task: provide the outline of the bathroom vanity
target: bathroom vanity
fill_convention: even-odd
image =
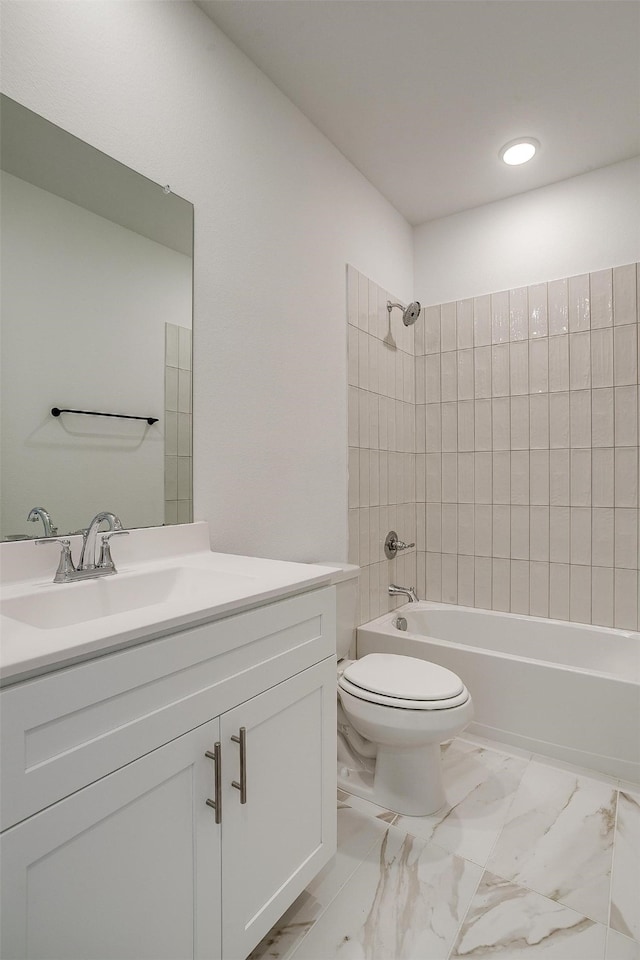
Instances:
[[[2,598],[3,672],[0,705],[2,724],[2,956],[9,958],[244,958],[335,852],[335,594],[326,568],[211,554],[204,523],[133,532],[115,558],[120,572],[108,580],[126,584],[116,596],[135,595],[136,576],[161,577],[167,599],[73,623],[74,615],[51,591],[77,591],[80,610],[84,588],[101,584],[52,584],[42,576],[4,585]],[[43,618],[49,608],[57,625],[37,626],[12,617]],[[22,551],[13,567],[19,571],[30,544],[9,545]],[[179,569],[190,586],[170,589]],[[30,592],[33,603],[10,603]]]

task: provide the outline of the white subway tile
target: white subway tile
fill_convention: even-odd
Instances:
[[[446,352],[457,349],[456,302],[441,305],[441,351]]]
[[[474,503],[474,453],[470,452],[458,453],[458,503]]]
[[[474,314],[473,309],[474,305],[472,299],[462,300],[456,303],[457,333],[457,349],[460,350],[473,347],[474,333]]]
[[[441,405],[437,403],[428,403],[425,408],[426,414],[426,430],[425,445],[427,453],[441,452],[442,445]]]
[[[509,357],[509,349],[510,345],[505,343],[494,345],[492,351],[492,393],[494,397],[503,396],[509,396],[510,392]]]
[[[458,603],[465,606],[474,606],[475,591],[474,587],[475,575],[475,566],[473,556],[458,556]]]
[[[442,450],[448,452],[455,452],[458,448],[458,404],[454,402],[441,403],[442,425]]]
[[[511,565],[511,587],[510,608],[511,612],[525,615],[529,615],[530,605],[530,565],[528,561],[518,560],[512,560]]]
[[[491,346],[475,347],[474,354],[474,394],[476,398],[489,398],[492,394],[492,350]]]
[[[426,523],[425,527],[426,545],[427,552],[442,553],[442,534],[441,507],[441,503],[427,503],[425,509]]]
[[[379,402],[380,398],[377,395],[368,393],[369,414],[368,418],[369,428],[369,446],[373,449],[379,449]]]
[[[550,463],[548,450],[531,450],[530,455],[530,503],[533,505],[540,505],[544,506],[549,504],[550,496]]]
[[[510,560],[504,559],[493,559],[492,566],[492,609],[501,611],[508,612],[510,608],[510,584],[511,578],[510,571],[511,565]]]
[[[570,438],[569,395],[568,393],[549,394],[549,440],[551,448],[565,448],[569,446]]]
[[[490,557],[492,554],[492,535],[493,515],[492,506],[488,504],[480,504],[476,503],[474,515],[475,529],[474,537],[475,551],[476,556]]]
[[[415,432],[415,447],[416,453],[426,453],[426,404],[417,404],[415,408],[415,421],[416,425]],[[381,436],[380,441],[380,449],[384,449],[384,445]],[[386,417],[385,420],[385,431],[386,429]],[[382,417],[380,422],[382,425]]]
[[[509,290],[510,332],[510,341],[528,340],[529,335],[528,296],[528,291],[526,287]]]
[[[615,396],[615,412],[614,416],[615,430],[615,446],[638,446],[638,387],[634,385],[629,386],[619,386],[614,388]]]
[[[475,583],[475,606],[481,609],[492,609],[492,562],[489,557],[477,556],[474,563]]]
[[[569,390],[569,340],[568,336],[564,335],[549,339],[549,392],[560,392]]]
[[[550,506],[550,513],[549,540],[549,553],[550,561],[554,563],[568,563],[570,554],[570,507],[564,507]]]
[[[441,335],[441,309],[439,305],[435,306],[426,307],[424,312],[425,344],[425,354],[436,354],[440,353]]]
[[[462,401],[458,403],[458,451],[473,451],[475,443],[474,440],[474,427],[475,417],[474,408],[475,404],[474,401]]]
[[[474,346],[490,345],[492,341],[491,330],[492,332],[491,315],[491,299],[490,295],[485,295],[474,299]]]
[[[511,559],[529,559],[530,543],[530,513],[529,506],[511,505],[511,530],[510,534],[511,548]]]
[[[435,354],[426,357],[425,365],[426,369],[425,382],[425,387],[426,393],[425,398],[427,403],[441,402],[441,385],[440,366],[441,358],[439,354]]]
[[[358,564],[360,562],[359,549],[359,510],[357,508],[348,510],[348,563]]]
[[[638,383],[637,336],[637,325],[616,326],[614,330],[614,382],[616,386]]]
[[[511,551],[511,507],[508,505],[494,504],[492,508],[492,553],[494,557],[509,558]]]
[[[529,427],[529,396],[513,396],[511,399],[510,421],[511,425],[511,441],[510,445],[512,450],[519,450],[528,449],[530,444]]]
[[[369,530],[369,507],[361,507],[358,512],[359,516],[359,566],[366,566],[370,561]]]
[[[613,627],[614,603],[614,572],[612,568],[593,566],[591,570],[592,596],[592,618],[591,622],[595,625]]]
[[[348,443],[352,446],[359,446],[359,402],[358,389],[354,387],[348,387]]]
[[[369,393],[363,390],[358,390],[359,416],[359,446],[365,448],[370,447],[370,418]]]
[[[613,302],[612,269],[596,271],[590,275],[591,311],[591,324],[592,328],[610,327],[613,322]]]
[[[614,509],[609,507],[594,507],[592,511],[592,565],[600,567],[613,567],[614,563]]]
[[[570,354],[570,390],[583,390],[591,387],[591,336],[590,332],[570,334],[569,340]]]
[[[614,565],[619,568],[638,569],[638,511],[633,508],[615,508],[615,550]]]
[[[361,390],[369,390],[369,335],[362,330],[359,330],[358,335],[358,383]]]
[[[360,457],[358,448],[350,447],[348,451],[348,504],[349,508],[355,507],[359,506],[359,465]]]
[[[478,451],[490,451],[492,447],[492,401],[489,399],[475,400],[474,410],[475,420],[475,449]]]
[[[545,562],[530,562],[530,615],[540,617],[549,617],[549,564]]]
[[[551,563],[549,577],[550,584],[549,597],[549,616],[553,619],[569,620],[569,568],[568,564],[556,563]]]
[[[637,298],[636,281],[636,263],[614,268],[613,273],[613,308],[615,324],[625,324],[637,322],[636,303]]]
[[[592,500],[593,506],[605,507],[614,506],[614,448],[593,448],[592,453]]]
[[[354,386],[358,386],[359,366],[358,341],[359,330],[350,324],[348,326],[348,384]]]
[[[492,344],[509,342],[510,336],[509,294],[507,290],[491,295],[492,337]]]
[[[380,501],[381,505],[387,505],[389,502],[389,494],[388,467],[389,455],[387,451],[381,451],[380,456]]]
[[[361,570],[359,582],[359,594],[360,606],[359,623],[365,623],[371,619],[370,612],[370,572],[369,568],[361,564]]]
[[[378,361],[380,345],[380,341],[371,336],[367,337],[369,354],[368,363],[369,390],[375,393],[379,393],[379,365]]]
[[[592,331],[591,337],[591,372],[592,386],[595,388],[613,385],[613,328]]]
[[[496,398],[492,400],[492,418],[493,450],[510,450],[510,399],[506,397],[504,398]],[[568,444],[568,399],[567,401],[567,446]]]
[[[592,447],[609,447],[614,445],[614,387],[609,387],[592,390]]]
[[[359,507],[368,507],[370,502],[370,450],[361,448],[359,451]]]
[[[511,502],[511,455],[510,451],[493,451],[492,479],[493,493],[493,502],[500,504],[507,504]]]
[[[621,629],[636,630],[638,626],[638,579],[636,571],[616,568],[614,572],[614,627]]]
[[[588,449],[571,449],[571,460],[570,497],[572,506],[590,506],[592,498],[592,474],[591,457],[592,451]]]
[[[529,344],[529,386],[531,394],[542,393],[547,393],[549,389],[549,341],[547,338],[538,340],[531,340]]]
[[[457,461],[458,457],[457,453],[442,453],[442,502],[457,502],[458,472]]]
[[[449,555],[442,553],[442,602],[457,604],[457,555]]]
[[[615,451],[615,507],[638,507],[638,452],[636,448],[628,447],[617,447]]]
[[[380,507],[372,507],[369,512],[369,537],[370,563],[376,563],[381,562],[384,556],[384,541],[387,531],[382,532],[380,525]],[[372,593],[377,593],[377,577],[374,590],[372,585]]]
[[[492,453],[488,451],[486,452],[476,452],[474,456],[475,502],[483,504],[492,504]]]
[[[570,619],[575,622],[591,623],[591,566],[570,565]]]
[[[562,506],[569,505],[570,499],[570,477],[569,450],[565,449],[553,449],[549,451],[550,469],[550,504],[556,506]]]
[[[561,279],[548,283],[548,290],[549,335],[554,336],[567,333],[569,328],[568,285],[568,279]]]
[[[587,390],[570,391],[570,439],[571,447],[591,447],[591,391]]]
[[[474,552],[474,505],[467,503],[458,503],[458,554],[472,556]]]
[[[571,521],[571,553],[570,555],[572,564],[591,565],[591,512],[590,508],[580,507],[570,507]]]
[[[378,507],[380,503],[380,453],[376,450],[370,450],[370,496],[369,501],[371,506]]]
[[[550,514],[550,510],[549,506],[537,506],[535,505],[530,507],[530,554],[531,560],[542,561],[549,561]]]
[[[529,336],[531,339],[543,337],[547,337],[548,333],[547,283],[540,283],[528,287],[529,317]]]
[[[549,395],[545,393],[530,396],[530,445],[532,449],[545,449],[549,448]]]
[[[379,337],[379,299],[383,301],[386,313],[386,304],[387,298],[377,284],[370,280],[368,288],[368,320],[367,327],[369,334],[373,337]]]
[[[571,332],[576,332],[589,329],[591,324],[590,317],[590,293],[589,274],[569,278],[569,328]]]
[[[470,400],[474,398],[474,349],[466,349],[457,351],[457,398],[460,400]]]
[[[528,341],[510,343],[510,391],[511,395],[523,395],[529,393],[529,345]]]
[[[457,366],[457,351],[453,352],[445,353],[441,355],[441,397],[443,401],[453,401],[458,399],[458,390],[457,379],[458,375]]]
[[[426,590],[425,595],[428,600],[439,602],[442,600],[442,558],[440,552],[427,552],[426,559]]]

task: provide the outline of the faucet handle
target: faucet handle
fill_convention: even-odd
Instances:
[[[62,547],[58,566],[54,578],[53,582],[58,583],[67,582],[71,574],[75,573],[76,569],[73,562],[71,551],[71,541],[66,538],[51,538],[41,539],[35,541],[35,545],[45,545],[55,543],[59,543]]]
[[[100,569],[110,569],[113,573],[117,573],[111,554],[109,540],[114,536],[128,535],[130,531],[118,529],[101,535],[101,545],[99,558],[96,566]]]

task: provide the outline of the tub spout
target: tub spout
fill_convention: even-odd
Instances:
[[[405,587],[392,584],[388,586],[388,592],[390,596],[405,595],[408,599],[409,602],[419,602],[419,599],[413,587]]]

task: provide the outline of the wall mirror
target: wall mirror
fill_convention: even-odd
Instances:
[[[46,508],[59,535],[79,530],[100,510],[114,510],[127,528],[192,521],[192,391],[191,387],[193,252],[193,205],[4,96],[0,98],[1,256],[1,335],[0,534],[3,540],[41,537],[45,531],[41,520],[27,521],[32,507]]]

